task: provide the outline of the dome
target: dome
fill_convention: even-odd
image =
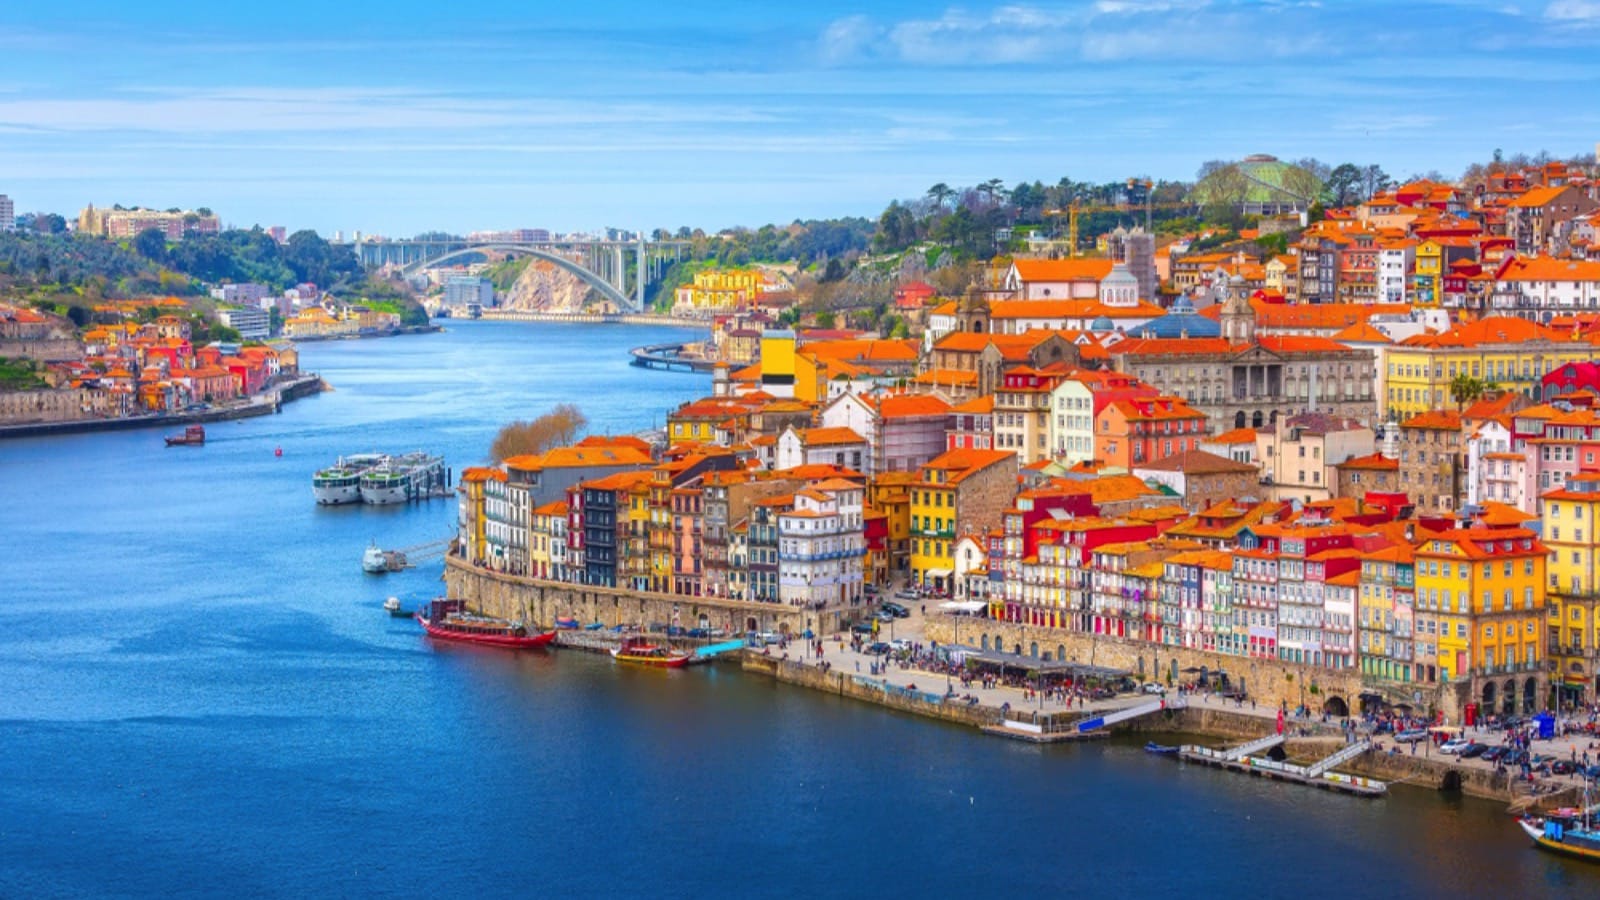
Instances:
[[[1115,326],[1110,318],[1102,315],[1093,320],[1090,324],[1089,329],[1092,333],[1110,332],[1115,330]]]
[[[1101,282],[1102,286],[1109,284],[1137,286],[1137,280],[1123,263],[1115,263]]]
[[[1206,338],[1219,337],[1221,333],[1221,326],[1219,322],[1197,314],[1187,299],[1180,298],[1174,305],[1168,314],[1152,320],[1140,329],[1141,333],[1158,338],[1180,338],[1186,336],[1192,338]]]
[[[1196,186],[1190,198],[1198,202],[1219,202],[1231,204],[1305,204],[1311,202],[1322,188],[1322,181],[1309,171],[1266,154],[1253,154],[1206,176]]]

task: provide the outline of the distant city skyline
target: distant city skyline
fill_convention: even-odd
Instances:
[[[1259,154],[1383,165],[1396,178],[1436,169],[1450,178],[1494,152],[1589,153],[1600,139],[1600,107],[1591,100],[1600,0],[1420,0],[1416,3],[1133,0],[931,6],[899,0],[865,6],[828,0],[773,9],[690,0],[668,6],[628,1],[540,7],[490,0],[444,17],[438,5],[397,1],[373,9],[290,0],[266,6],[181,2],[141,7],[87,0],[71,4],[16,4],[0,13],[0,185],[21,212],[74,213],[83,206],[212,207],[226,223],[406,236],[429,230],[719,228],[844,215],[876,216],[890,200],[920,197],[933,183],[1116,181],[1134,175],[1191,180],[1203,160]]]

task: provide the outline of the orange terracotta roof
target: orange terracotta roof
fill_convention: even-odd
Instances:
[[[1109,259],[1080,259],[1051,260],[1037,259],[1014,259],[1012,264],[1022,282],[1062,282],[1091,280],[1099,282],[1109,275],[1115,262]]]
[[[923,416],[945,415],[950,411],[950,406],[939,398],[928,395],[910,394],[899,394],[886,397],[878,404],[879,414],[884,418],[905,418]]]
[[[847,427],[826,427],[797,430],[803,445],[810,447],[864,443],[865,439],[855,431]]]

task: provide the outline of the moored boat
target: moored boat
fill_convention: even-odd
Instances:
[[[206,435],[203,425],[194,424],[186,427],[183,435],[174,435],[165,437],[165,446],[204,446]]]
[[[531,633],[524,625],[490,617],[466,613],[464,600],[436,598],[423,610],[416,613],[415,618],[432,638],[516,649],[533,648],[551,644],[556,632]]]
[[[376,466],[362,473],[359,479],[359,494],[362,502],[374,505],[396,504],[438,495],[448,484],[448,475],[445,469],[443,457],[435,456],[420,452],[386,458]]]
[[[400,618],[408,617],[408,613],[403,610],[399,597],[391,596],[384,601],[383,608],[387,611],[390,616]]]
[[[1162,745],[1150,740],[1144,747],[1145,751],[1149,753],[1161,755],[1176,755],[1180,748],[1176,746]]]
[[[648,639],[637,637],[625,639],[620,647],[610,652],[615,661],[664,668],[679,668],[687,665],[693,657],[692,653],[672,650],[668,647],[651,643]]]
[[[313,495],[319,505],[332,505],[351,504],[361,502],[360,481],[363,474],[381,464],[386,458],[383,454],[371,453],[340,457],[333,466],[316,472],[313,477]]]

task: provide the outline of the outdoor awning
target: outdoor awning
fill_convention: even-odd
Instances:
[[[983,610],[987,608],[988,604],[980,601],[950,601],[939,604],[940,609],[967,612],[975,612]]]
[[[952,574],[952,570],[947,568],[938,568],[925,571],[925,576],[931,578],[947,578]]]

